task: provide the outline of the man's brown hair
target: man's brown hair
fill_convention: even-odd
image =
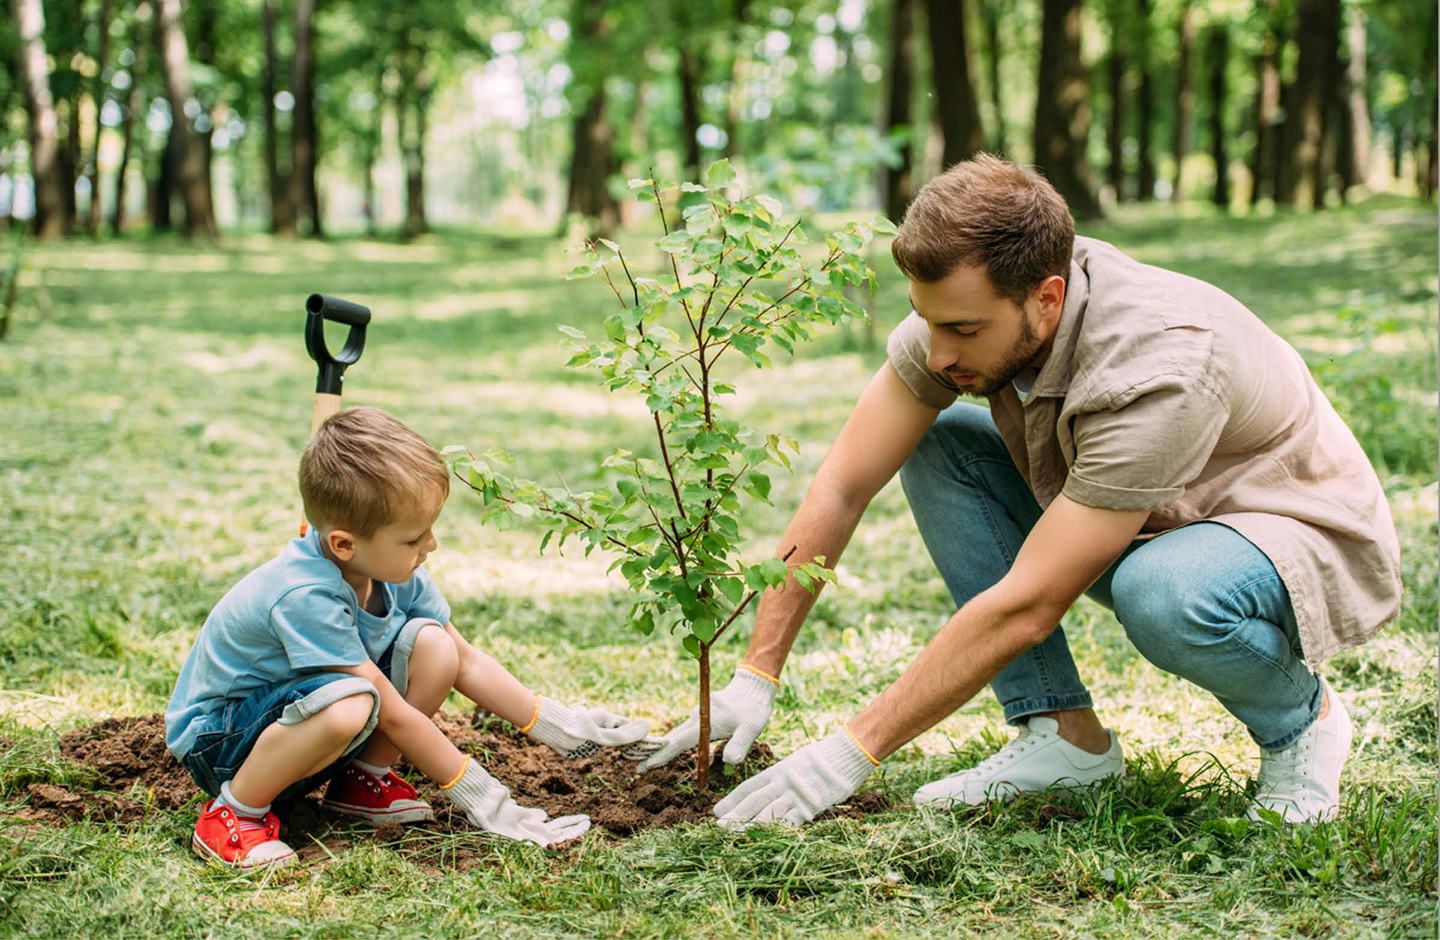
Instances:
[[[413,431],[383,411],[368,406],[344,409],[324,422],[305,448],[299,467],[299,486],[307,520],[320,531],[342,527],[365,539],[392,522],[407,507],[418,504],[430,485],[438,486],[444,496],[449,494],[449,473],[439,453]]]
[[[922,187],[907,210],[891,249],[896,266],[910,279],[926,283],[939,282],[960,266],[983,266],[998,295],[1021,305],[1044,279],[1055,274],[1068,279],[1074,239],[1074,221],[1064,200],[1039,172],[983,153],[957,164]]]

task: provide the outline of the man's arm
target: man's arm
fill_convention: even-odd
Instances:
[[[870,500],[893,477],[940,413],[919,401],[887,361],[871,379],[814,478],[800,506],[783,535],[777,555],[793,551],[791,563],[803,563],[823,555],[827,567],[836,566]],[[742,662],[778,677],[800,628],[818,596],[789,577],[783,591],[768,589],[760,599],[754,631]]]
[[[1019,654],[1047,638],[1069,607],[1120,555],[1139,532],[1150,512],[1104,510],[1085,506],[1060,495],[1043,514],[1023,544],[1010,572],[995,585],[972,599],[953,616],[904,673],[848,725],[857,740],[876,760],[882,759],[965,704]]]

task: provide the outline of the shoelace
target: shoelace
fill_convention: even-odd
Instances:
[[[253,832],[263,832],[273,837],[275,833],[271,831],[271,828],[265,820],[257,819],[241,815],[237,813],[234,817],[236,821],[236,831],[240,833]]]
[[[998,752],[975,767],[972,772],[984,769],[992,769],[1008,764],[1016,759],[1035,743],[1035,736],[1029,728],[1021,728],[1017,736]]]

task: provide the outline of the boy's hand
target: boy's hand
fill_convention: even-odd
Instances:
[[[578,837],[590,828],[590,818],[585,815],[573,815],[549,819],[542,809],[521,807],[511,798],[510,791],[471,759],[458,781],[442,790],[456,806],[463,810],[471,823],[481,829],[514,839],[547,846]]]
[[[730,739],[723,752],[723,760],[728,766],[741,762],[768,722],[778,688],[778,683],[743,666],[736,669],[734,678],[724,689],[712,694],[710,740]],[[660,741],[660,747],[637,767],[637,772],[644,773],[667,764],[682,753],[696,746],[699,738],[698,706],[689,718]]]
[[[536,718],[526,733],[531,739],[548,746],[566,758],[576,759],[589,756],[603,746],[635,745],[648,737],[649,723],[641,718],[632,720],[600,708],[593,708],[586,710],[573,709],[548,698],[540,697]]]

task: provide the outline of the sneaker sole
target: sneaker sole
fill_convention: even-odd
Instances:
[[[345,815],[361,818],[378,825],[389,823],[410,823],[431,821],[435,818],[433,808],[427,805],[414,806],[391,810],[377,810],[370,808],[326,800],[321,802],[321,808]]]
[[[1123,781],[1126,775],[1125,769],[1121,769],[1112,774],[1089,781],[1081,782],[1068,778],[1056,781],[1044,787],[1032,788],[1021,787],[1007,781],[999,781],[991,785],[979,799],[974,800],[966,799],[962,792],[943,796],[919,798],[918,793],[911,798],[914,805],[941,808],[953,808],[963,806],[982,806],[991,802],[1005,802],[1023,795],[1040,795],[1050,793],[1073,793],[1089,790],[1109,781]]]
[[[291,864],[297,860],[298,856],[292,851],[287,855],[261,862],[252,862],[248,863],[243,860],[237,862],[233,862],[226,859],[197,836],[192,834],[192,850],[204,861],[215,861],[227,867],[244,872],[250,872],[265,868],[283,867]]]

